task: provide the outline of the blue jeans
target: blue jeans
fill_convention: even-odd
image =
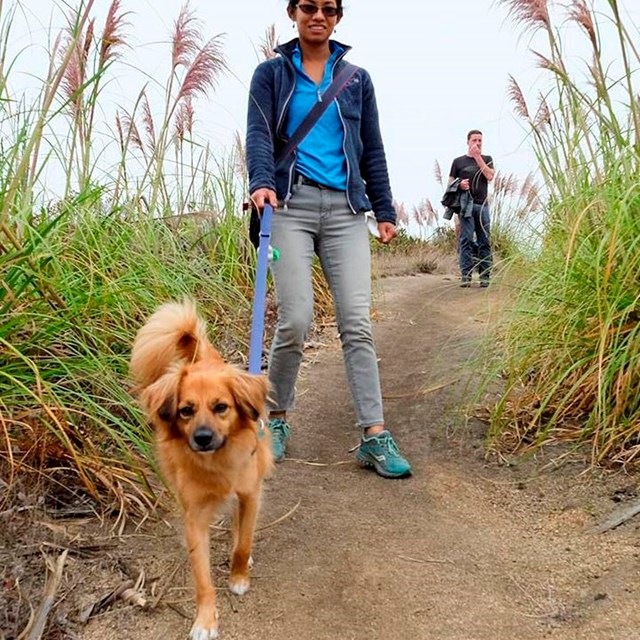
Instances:
[[[269,410],[276,412],[286,411],[294,406],[295,385],[303,353],[303,346],[313,319],[312,267],[314,254],[318,254],[323,271],[332,293],[348,382],[355,407],[358,424],[363,428],[383,423],[383,411],[377,359],[373,341],[370,317],[371,297],[371,265],[369,237],[364,215],[354,215],[349,206],[344,192],[297,183],[286,209],[279,207],[272,219],[272,247],[279,249],[280,259],[271,265],[277,299],[278,319],[270,353],[268,376],[271,386]]]
[[[490,239],[490,211],[487,204],[474,204],[471,217],[460,216],[460,237],[459,258],[461,275],[463,279],[471,279],[474,265],[474,240],[477,246],[477,262],[481,280],[488,280],[491,274],[492,262]]]

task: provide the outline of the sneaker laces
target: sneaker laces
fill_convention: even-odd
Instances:
[[[375,441],[382,447],[386,449],[391,455],[401,457],[399,448],[392,436],[390,432],[384,432],[370,437],[365,440],[361,440],[357,445],[350,450],[350,452],[354,451],[361,447],[364,442]]]
[[[392,456],[400,456],[400,452],[398,446],[393,438],[390,433],[388,433],[382,436],[379,436],[379,440],[382,446],[384,446]]]
[[[273,418],[269,420],[269,428],[271,432],[280,436],[286,439],[289,435],[290,426],[284,419],[280,418]]]

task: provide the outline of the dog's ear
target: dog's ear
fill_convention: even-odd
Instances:
[[[142,390],[140,394],[140,400],[147,413],[152,419],[158,417],[165,422],[170,423],[174,421],[177,415],[178,401],[178,393],[181,376],[181,370],[172,370],[161,377],[155,382]]]
[[[266,376],[262,375],[255,375],[239,371],[236,372],[231,381],[231,389],[240,411],[254,421],[263,413],[268,389],[268,384]]]

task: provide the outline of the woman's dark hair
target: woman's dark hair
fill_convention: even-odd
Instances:
[[[300,0],[288,0],[288,9],[292,10],[296,10],[295,9],[299,3]],[[336,0],[336,5],[338,10],[341,15],[343,11],[342,0]]]

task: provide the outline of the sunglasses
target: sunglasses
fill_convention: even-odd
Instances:
[[[324,16],[329,18],[338,16],[340,12],[338,8],[333,6],[327,6],[319,7],[313,4],[298,4],[297,6],[304,14],[309,15],[315,15],[318,11],[322,12]]]

